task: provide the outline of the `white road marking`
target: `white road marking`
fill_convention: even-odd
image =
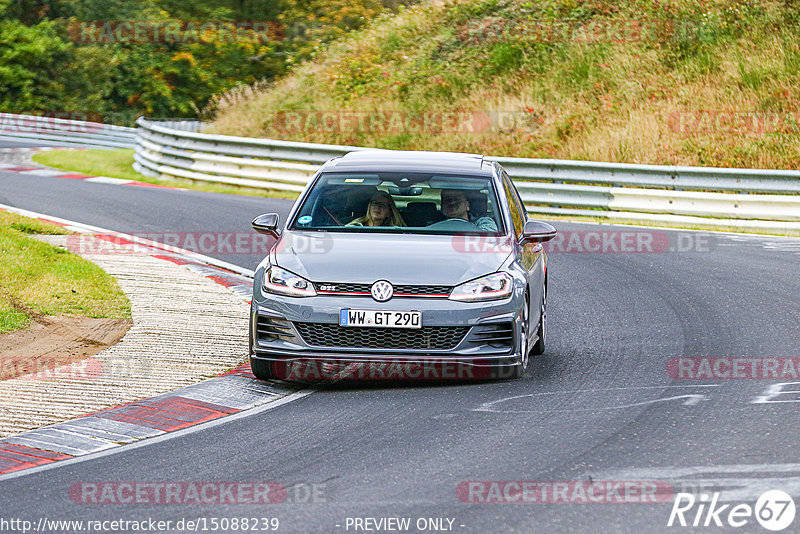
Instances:
[[[614,410],[646,405],[658,402],[663,402],[682,399],[687,399],[681,404],[687,406],[693,406],[702,401],[711,399],[707,395],[699,394],[687,394],[661,398],[661,397],[638,402],[612,406],[596,406],[589,408],[538,409],[526,410],[519,410],[498,408],[497,405],[518,399],[549,395],[573,394],[591,392],[622,391],[640,389],[654,389],[685,388],[720,387],[716,384],[700,384],[698,385],[676,386],[641,386],[591,389],[551,392],[544,392],[507,397],[484,403],[470,411],[494,413],[534,413],[567,411],[572,412],[604,410]]]
[[[89,178],[83,180],[87,182],[104,183],[109,184],[122,185],[133,182],[133,180],[121,179],[109,177],[101,176]]]
[[[757,396],[750,404],[782,403],[791,403],[800,402],[800,382],[787,382],[785,383],[779,383],[768,386],[762,395]],[[781,400],[772,400],[783,395],[790,395],[792,394],[797,397],[793,399],[786,399],[785,397]],[[798,386],[793,389],[784,389],[784,386],[794,386]]]
[[[66,174],[70,174],[68,172],[63,170],[41,169],[35,169],[35,170],[19,172],[18,174],[37,176],[57,176]]]
[[[794,496],[800,496],[800,464],[795,463],[787,464],[734,464],[711,466],[632,468],[588,473],[594,480],[644,480],[663,481],[672,485],[675,492],[706,493],[720,492],[720,502],[745,502],[754,501],[764,492],[775,489],[784,491]],[[767,476],[754,476],[762,473]],[[732,477],[728,475],[746,475]],[[780,476],[784,473],[789,476]]]

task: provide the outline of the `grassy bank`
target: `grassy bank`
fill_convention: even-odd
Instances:
[[[24,328],[38,315],[64,315],[126,319],[131,318],[130,303],[113,278],[95,265],[63,249],[55,247],[32,238],[30,234],[67,234],[60,226],[40,222],[0,210],[0,248],[3,260],[0,264],[0,333]]]
[[[799,168],[800,114],[800,4],[793,0],[752,2],[736,0],[689,1],[623,0],[613,3],[572,0],[449,0],[406,9],[396,16],[383,18],[318,54],[317,58],[271,86],[229,92],[217,100],[215,133],[388,148],[450,150],[497,155],[638,163],[793,169]],[[446,120],[441,113],[466,113],[466,120]]]
[[[104,176],[137,181],[172,187],[177,187],[199,191],[256,196],[265,196],[283,198],[296,198],[291,193],[213,184],[189,180],[168,180],[149,177],[136,172],[132,167],[134,161],[133,154],[133,149],[121,149],[111,150],[94,149],[90,150],[57,150],[34,153],[33,159],[36,163],[63,170],[95,176]]]
[[[154,179],[144,176],[132,169],[134,149],[117,149],[113,150],[91,149],[88,150],[62,150],[46,151],[35,153],[32,158],[36,163],[63,170],[94,176],[103,176],[154,183],[158,183]]]

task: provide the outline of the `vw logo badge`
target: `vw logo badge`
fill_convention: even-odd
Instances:
[[[393,287],[389,281],[381,280],[374,283],[371,287],[371,294],[374,299],[379,302],[384,302],[389,300],[393,295]]]

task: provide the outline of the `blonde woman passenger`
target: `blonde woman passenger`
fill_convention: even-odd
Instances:
[[[398,210],[391,195],[383,191],[378,191],[372,196],[368,205],[366,214],[348,223],[347,226],[406,226],[401,214]]]

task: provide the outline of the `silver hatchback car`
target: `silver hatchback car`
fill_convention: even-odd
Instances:
[[[364,150],[334,158],[321,167],[293,207],[282,229],[277,214],[260,215],[251,223],[256,231],[274,236],[277,242],[256,269],[250,318],[249,354],[253,373],[260,379],[314,380],[331,378],[380,379],[469,379],[520,378],[526,373],[530,354],[540,354],[545,351],[546,329],[547,259],[541,243],[553,238],[557,230],[547,223],[529,219],[516,188],[502,167],[477,155],[447,153]]]

